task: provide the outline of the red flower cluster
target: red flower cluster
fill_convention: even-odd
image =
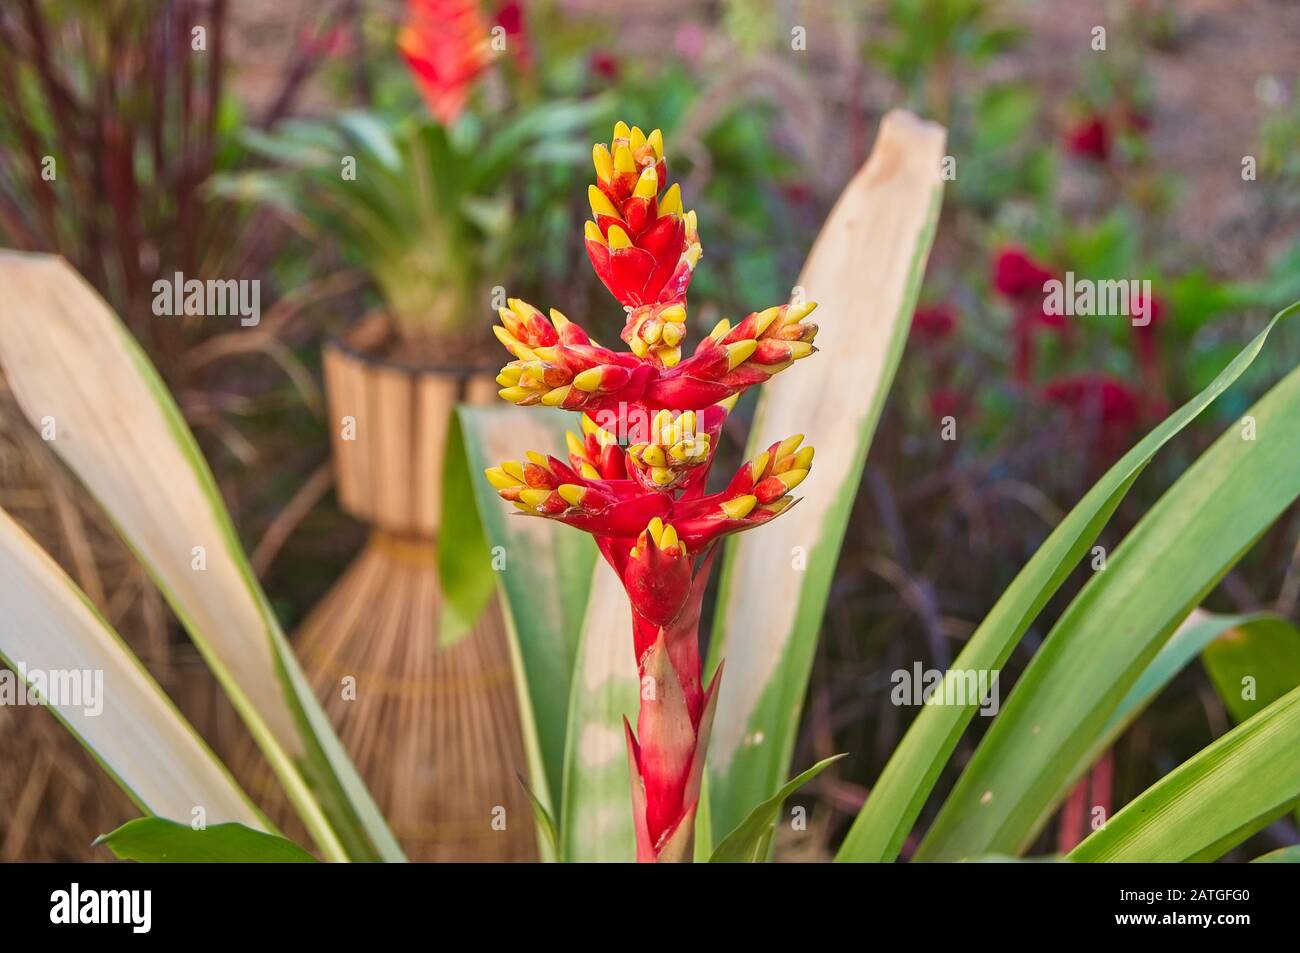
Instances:
[[[610,142],[593,148],[596,182],[588,191],[594,218],[585,227],[585,242],[593,267],[628,315],[622,335],[630,350],[614,351],[594,343],[583,329],[553,309],[548,318],[526,302],[511,298],[494,332],[514,358],[498,376],[502,398],[522,405],[541,404],[581,412],[581,434],[569,434],[567,460],[535,452],[486,471],[497,492],[523,513],[553,519],[593,534],[600,551],[622,582],[632,607],[634,650],[644,690],[635,734],[625,720],[638,861],[690,860],[703,767],[721,667],[707,688],[703,684],[697,633],[703,596],[718,539],[770,521],[796,502],[789,493],[806,478],[814,455],[798,435],[777,442],[741,467],[721,492],[705,492],[718,434],[738,394],[814,352],[816,326],[804,320],[815,304],[783,305],[750,314],[733,326],[724,319],[683,359],[687,288],[701,253],[694,212],[684,211],[679,187],[666,185],[663,136],[619,122]]]
[[[481,16],[476,0],[408,0],[405,19],[397,40],[398,48],[415,78],[432,114],[444,125],[452,124],[463,111],[473,84],[490,60],[489,28]]]

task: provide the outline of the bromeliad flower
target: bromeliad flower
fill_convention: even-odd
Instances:
[[[663,136],[619,122],[609,144],[597,144],[593,151],[597,182],[588,190],[594,217],[583,234],[593,267],[628,315],[621,337],[630,350],[614,351],[593,342],[584,330],[555,309],[547,314],[517,298],[501,309],[497,336],[513,358],[498,376],[501,397],[517,404],[553,406],[580,412],[580,433],[569,433],[567,461],[537,451],[485,471],[499,495],[527,515],[553,519],[590,533],[625,588],[633,615],[633,646],[644,690],[635,730],[625,721],[638,861],[690,861],[703,766],[722,666],[704,686],[697,633],[701,607],[718,540],[775,518],[796,502],[791,493],[808,475],[814,453],[799,434],[780,441],[740,467],[723,490],[709,494],[706,485],[722,424],[739,394],[813,353],[817,326],[805,320],[815,304],[782,304],[752,313],[733,325],[724,319],[683,359],[687,320],[685,293],[701,253],[694,213],[684,211],[679,186],[667,186]]]
[[[398,36],[398,48],[415,78],[432,114],[444,125],[452,124],[464,109],[474,82],[490,61],[489,30],[474,0],[408,0],[405,19]]]

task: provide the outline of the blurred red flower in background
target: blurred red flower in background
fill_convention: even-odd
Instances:
[[[522,70],[531,70],[533,63],[532,49],[528,42],[522,3],[512,1],[504,4],[497,10],[495,22],[504,29],[507,39],[507,47],[511,55]]]
[[[950,337],[955,330],[958,323],[957,311],[948,303],[924,308],[919,308],[915,311],[911,326],[911,336],[925,343],[932,344],[940,342]]]
[[[1043,284],[1055,276],[1050,270],[1037,262],[1021,249],[1014,246],[1006,246],[998,251],[994,261],[993,282],[997,291],[1008,298],[1021,298],[1033,294],[1043,294]]]
[[[1046,400],[1067,410],[1073,425],[1089,435],[1093,462],[1096,466],[1105,466],[1122,454],[1128,445],[1131,434],[1138,425],[1142,415],[1142,402],[1138,394],[1121,380],[1103,373],[1083,373],[1054,378],[1044,386],[1043,395]]]
[[[607,51],[601,50],[592,53],[589,58],[588,65],[591,72],[603,79],[613,82],[619,78],[621,66],[620,60],[613,54]]]
[[[1108,123],[1102,115],[1094,113],[1086,117],[1067,129],[1065,136],[1065,144],[1068,152],[1079,157],[1104,162],[1109,158],[1111,146],[1111,135]]]
[[[405,19],[398,36],[397,45],[412,72],[432,114],[445,126],[454,123],[464,109],[474,82],[490,61],[489,30],[474,0],[408,0]]]

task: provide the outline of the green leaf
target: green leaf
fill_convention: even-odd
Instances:
[[[1114,815],[1105,826],[1088,837],[1068,856],[1073,861],[1162,862],[1207,861],[1216,859],[1291,808],[1300,794],[1300,759],[1294,755],[1300,748],[1300,689],[1295,689],[1179,766]]]
[[[1300,630],[1280,617],[1261,617],[1248,626],[1232,627],[1203,651],[1201,660],[1234,722],[1239,723],[1246,721],[1300,684]],[[1243,697],[1248,686],[1250,697]]]
[[[315,863],[315,858],[300,846],[285,838],[251,829],[239,823],[219,824],[196,830],[187,825],[159,818],[137,818],[96,839],[94,845],[106,845],[119,859],[149,863]]]
[[[917,852],[917,859],[951,859],[991,852],[1018,853],[1028,845],[1087,764],[1081,759],[1168,636],[1300,493],[1300,467],[1296,466],[1295,447],[1300,444],[1300,372],[1299,368],[1274,387],[1246,413],[1255,420],[1256,439],[1243,439],[1241,427],[1233,424],[1158,501],[1111,555],[1105,569],[1094,574],[1057,622],[977,750]]]
[[[16,699],[17,678],[40,689],[40,680],[46,684],[43,701],[50,712],[81,742],[135,803],[150,814],[189,819],[198,806],[214,821],[238,821],[258,827],[270,827],[230,775],[125,644],[70,578],[9,515],[0,509],[0,605],[4,606],[5,623],[0,626],[0,658],[13,672],[0,671],[0,684],[10,683]],[[84,679],[70,696],[55,691],[51,678],[81,672]]]
[[[462,434],[462,425],[458,415],[452,414],[444,446],[440,536],[449,543],[438,547],[438,569],[444,598],[439,640],[444,647],[453,645],[470,632],[495,593],[497,576],[492,567],[492,556],[477,509],[474,483],[483,481],[482,474],[471,471]]]
[[[789,435],[805,431],[818,454],[797,509],[757,531],[732,537],[725,552],[710,651],[709,673],[727,656],[709,754],[707,777],[710,818],[703,830],[729,830],[741,822],[754,799],[775,790],[788,772],[807,683],[832,578],[871,439],[903,349],[941,203],[940,168],[945,138],[943,128],[898,111],[885,116],[872,157],[846,188],[816,242],[798,282],[807,299],[818,301],[819,355],[764,384],[751,433],[749,456]]]
[[[1300,308],[1295,305],[1274,317],[1263,331],[1232,360],[1206,389],[1167,418],[1106,472],[1053,531],[997,601],[951,666],[958,671],[1000,671],[1026,630],[1093,543],[1133,483],[1155,454],[1231,385],[1256,358],[1277,321]],[[836,858],[845,861],[891,861],[895,859],[941,772],[977,707],[973,705],[925,705],[888,761]]]
[[[264,753],[314,840],[328,859],[402,859],[402,853],[315,698],[248,563],[212,475],[176,405],[147,358],[101,297],[61,258],[5,252],[0,255],[0,362],[22,410],[34,427],[53,421],[57,436],[48,443],[96,498],[173,609]]]
[[[538,827],[539,832],[549,846],[551,856],[558,856],[560,848],[558,831],[555,822],[550,813],[533,792],[522,775],[518,775],[518,779],[530,801]]]
[[[1228,631],[1238,629],[1249,632],[1254,626],[1271,624],[1278,617],[1262,614],[1234,615],[1217,615],[1196,609],[1160,649],[1111,716],[1102,730],[1080,762],[1089,766],[1108,749],[1164,687],[1208,645]]]
[[[596,551],[590,536],[550,521],[517,513],[481,477],[471,481],[486,537],[503,561],[502,571],[495,573],[504,604],[532,789],[540,803],[553,815],[561,789],[570,692],[579,638]],[[525,449],[563,448],[566,417],[561,412],[501,405],[488,407],[459,407],[458,412],[469,465],[475,476],[505,460],[518,458]]]
[[[711,857],[709,862],[762,862],[766,858],[775,830],[775,825],[783,803],[798,789],[821,773],[826,767],[846,756],[840,754],[822,760],[789,781],[774,795],[755,807],[741,823],[721,841]]]

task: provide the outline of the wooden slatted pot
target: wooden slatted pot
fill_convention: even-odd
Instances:
[[[445,441],[455,403],[497,401],[494,372],[456,367],[412,367],[385,356],[394,350],[388,320],[372,314],[325,348],[324,365],[338,497],[344,510],[372,528],[367,546],[295,634],[294,645],[311,682],[341,738],[411,860],[503,861],[536,859],[536,842],[530,807],[518,778],[526,768],[502,613],[495,599],[470,633],[448,646],[439,642],[442,597],[436,563],[437,546],[458,544],[457,540],[439,540],[441,475]],[[355,700],[348,697],[349,678],[355,679]]]

